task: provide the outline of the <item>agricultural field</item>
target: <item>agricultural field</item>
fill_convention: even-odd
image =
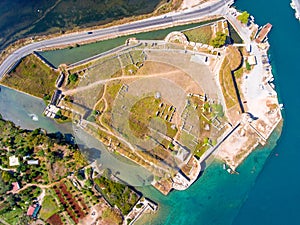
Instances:
[[[61,205],[68,214],[72,220],[73,222],[74,220],[75,224],[78,224],[80,218],[81,220],[86,214],[87,207],[86,206],[84,202],[78,202],[72,194],[67,190],[67,186],[62,182],[58,185],[55,185],[54,188],[55,194],[57,195]]]
[[[51,190],[47,190],[48,193],[45,196],[42,203],[42,207],[40,213],[40,218],[44,220],[45,221],[47,220],[55,214],[59,212],[60,210],[60,209],[55,199]]]

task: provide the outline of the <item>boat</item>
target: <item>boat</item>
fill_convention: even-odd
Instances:
[[[280,111],[281,110],[285,109],[284,108],[284,105],[283,104],[279,104]]]

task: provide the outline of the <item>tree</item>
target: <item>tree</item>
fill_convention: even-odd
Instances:
[[[244,24],[247,24],[249,19],[250,15],[247,11],[245,11],[236,18]]]
[[[247,60],[246,62],[246,68],[249,72],[251,70],[251,66]]]
[[[6,184],[2,178],[2,175],[3,171],[0,171],[0,176],[1,174],[0,179],[0,193],[1,195],[5,193],[10,189],[10,186]]]
[[[74,74],[69,75],[68,79],[71,83],[75,83],[78,79],[78,75],[74,73]]]
[[[210,41],[210,45],[211,45],[216,48],[219,48],[223,46],[224,45],[225,45],[227,37],[227,35],[226,34],[221,32],[217,32],[216,35],[216,37]]]
[[[60,118],[62,115],[62,114],[61,110],[58,110],[56,114],[56,117]]]
[[[6,171],[2,171],[2,177],[3,181],[7,183],[11,180],[12,176],[12,174],[10,172]]]

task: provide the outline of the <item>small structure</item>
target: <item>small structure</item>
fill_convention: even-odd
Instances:
[[[27,216],[32,216],[34,212],[35,208],[34,206],[30,205],[27,211]]]
[[[33,204],[35,205],[30,205],[27,211],[27,215],[33,218],[37,218],[38,213],[41,207],[39,204]]]
[[[20,186],[18,182],[13,182],[12,184],[13,188],[12,191],[15,192],[19,190],[20,188]]]
[[[262,43],[266,38],[272,27],[273,26],[269,23],[267,23],[261,30],[258,34],[255,40],[257,44],[258,43]]]
[[[155,99],[160,99],[161,97],[161,93],[160,92],[156,92],[155,95]]]
[[[62,91],[60,90],[55,90],[55,91],[51,99],[51,104],[54,105],[58,105],[59,101],[62,96]]]
[[[61,87],[64,81],[65,77],[65,76],[62,72],[57,79],[56,82],[56,87],[59,88]]]
[[[9,166],[18,166],[19,165],[19,161],[18,156],[17,158],[14,154],[13,156],[10,156],[9,159]]]
[[[27,163],[29,165],[39,165],[39,160],[28,160]]]
[[[251,65],[256,65],[257,63],[256,57],[254,56],[249,56],[248,59],[248,63]]]
[[[247,44],[246,46],[246,50],[248,53],[252,53],[251,52],[252,49],[251,44]]]
[[[56,115],[59,110],[59,108],[52,104],[49,104],[44,111],[45,116],[49,117],[50,118],[55,118]]]

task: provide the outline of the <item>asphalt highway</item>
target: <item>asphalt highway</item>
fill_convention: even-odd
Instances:
[[[203,18],[207,16],[220,15],[225,15],[229,5],[233,4],[234,0],[218,0],[213,2],[190,9],[184,11],[169,13],[162,16],[148,18],[148,19],[138,21],[131,23],[121,25],[102,29],[94,30],[90,32],[81,32],[64,35],[57,37],[29,44],[18,49],[15,52],[8,56],[0,66],[0,80],[6,72],[10,70],[19,60],[25,56],[30,54],[34,51],[44,48],[49,47],[53,47],[68,44],[74,44],[79,42],[91,40],[95,39],[99,39],[108,35],[116,35],[123,33],[136,31],[143,29],[155,27],[170,25],[185,21],[190,21],[199,19]]]

